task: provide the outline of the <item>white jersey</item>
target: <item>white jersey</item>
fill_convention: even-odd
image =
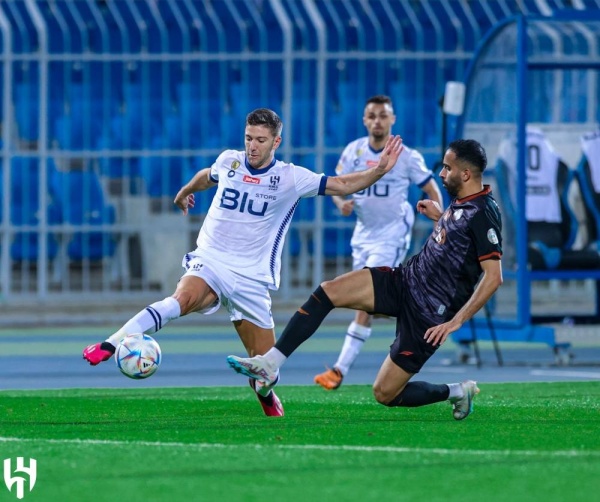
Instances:
[[[557,180],[560,158],[541,130],[528,125],[526,132],[527,157],[526,176],[526,220],[532,222],[544,222],[557,223],[562,221],[560,201],[560,195],[557,188]],[[517,175],[516,170],[517,146],[515,134],[511,134],[507,139],[503,140],[499,148],[499,156],[508,167],[508,185],[514,208],[516,205],[516,183]]]
[[[426,166],[422,155],[417,151],[405,146],[394,167],[373,185],[353,195],[355,212],[357,219],[351,242],[351,246],[374,243],[402,245],[405,239],[409,238],[414,218],[414,210],[407,200],[410,183],[414,183],[421,187],[433,177],[433,173]],[[362,137],[348,144],[343,152],[336,169],[338,175],[366,170],[374,167],[378,164],[381,151],[374,151],[369,145],[369,137]]]
[[[600,193],[600,131],[584,135],[581,139],[582,149],[584,154],[588,161],[590,168],[590,172],[594,190],[595,192]]]
[[[302,167],[274,160],[269,167],[257,170],[247,164],[245,151],[227,150],[221,153],[211,168],[210,175],[212,181],[218,183],[218,187],[197,239],[197,252],[225,264],[239,274],[268,284],[270,289],[279,288],[282,250],[291,220],[300,198],[324,194],[327,177]]]

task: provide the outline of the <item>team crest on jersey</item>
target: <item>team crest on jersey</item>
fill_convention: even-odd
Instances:
[[[456,222],[457,221],[462,217],[463,213],[463,209],[458,209],[460,210],[455,211],[453,215],[453,216]]]
[[[495,245],[499,243],[498,237],[494,229],[492,228],[490,228],[487,233],[487,237],[490,242]]]
[[[241,163],[237,160],[234,160],[232,163],[228,172],[228,177],[232,178],[235,174],[235,170],[239,168],[240,164]]]
[[[257,185],[261,183],[261,182],[260,178],[256,178],[248,175],[244,175],[243,180],[244,183],[252,184]]]
[[[446,239],[446,230],[442,228],[443,229],[440,229],[436,228],[435,233],[433,237],[436,243],[442,245],[445,243]]]
[[[278,176],[272,175],[271,177],[270,175],[269,185],[268,189],[272,191],[278,190],[278,188],[280,180],[280,176]]]

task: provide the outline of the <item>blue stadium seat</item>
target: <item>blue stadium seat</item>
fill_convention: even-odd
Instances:
[[[38,227],[40,223],[40,202],[39,191],[40,169],[39,161],[35,158],[29,157],[12,157],[11,162],[10,215],[10,223],[16,226],[29,226]],[[37,261],[40,251],[40,230],[29,230],[27,231],[17,231],[11,244],[11,258],[16,261]],[[47,220],[48,224],[60,223],[60,215],[56,201],[52,197],[49,187],[46,211]],[[58,243],[55,235],[49,232],[47,240],[47,249],[46,256],[50,259],[55,258],[58,252]],[[48,161],[48,182],[50,188],[52,173],[55,169],[53,162]]]
[[[56,198],[60,200],[61,219],[66,223],[76,226],[88,225],[92,226],[109,225],[115,223],[116,216],[114,207],[107,203],[99,177],[89,166],[79,170],[73,170],[66,172],[54,171],[52,184]],[[75,261],[90,260],[94,261],[113,256],[116,248],[116,236],[110,232],[105,230],[82,230],[74,233],[70,239],[67,248],[68,257]]]
[[[174,197],[181,187],[188,182],[194,173],[191,163],[189,158],[180,156],[165,157],[157,156],[144,157],[140,161],[140,166],[141,176],[144,182],[147,194],[151,197],[163,197],[165,196]],[[158,149],[163,148],[164,144],[159,136],[153,144],[153,149]],[[175,205],[172,209],[176,210]]]

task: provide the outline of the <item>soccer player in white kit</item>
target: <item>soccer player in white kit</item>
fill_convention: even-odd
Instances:
[[[354,194],[350,199],[334,195],[333,200],[342,214],[348,217],[354,210],[357,220],[351,241],[353,264],[353,270],[381,266],[395,267],[403,262],[410,246],[412,229],[415,217],[413,208],[407,199],[410,184],[415,183],[431,199],[443,207],[442,195],[431,170],[427,168],[422,155],[417,151],[404,146],[403,152],[389,173],[375,184]],[[336,169],[336,174],[341,175],[366,171],[377,164],[396,120],[391,99],[383,95],[377,95],[367,99],[362,120],[369,135],[349,143],[344,150]],[[334,366],[315,376],[314,382],[329,390],[337,389],[357,357],[364,343],[371,334],[372,315],[356,310],[355,319],[349,325],[342,349]]]
[[[262,355],[275,344],[275,335],[269,290],[276,290],[279,286],[282,247],[295,209],[301,198],[319,195],[347,195],[369,187],[389,171],[396,162],[403,148],[400,136],[390,137],[376,166],[367,171],[331,177],[275,159],[275,153],[281,142],[282,121],[274,111],[262,108],[247,114],[245,131],[245,151],[224,150],[211,167],[200,170],[176,195],[174,202],[186,214],[195,202],[193,193],[219,185],[198,236],[196,249],[183,257],[184,273],[173,295],[150,305],[131,318],[125,325],[103,342],[90,345],[84,349],[83,356],[92,366],[107,360],[114,354],[117,345],[128,334],[138,333],[153,334],[172,320],[192,312],[211,314],[222,305],[227,309],[236,330],[249,356]],[[283,407],[271,387],[249,379],[266,416],[284,416]]]

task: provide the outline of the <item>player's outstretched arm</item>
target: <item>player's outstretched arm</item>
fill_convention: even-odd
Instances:
[[[364,189],[370,186],[380,179],[383,175],[390,171],[396,163],[403,149],[402,140],[401,136],[390,136],[380,157],[378,165],[373,168],[364,171],[336,176],[328,178],[325,194],[342,196],[352,194]]]
[[[197,172],[191,180],[179,190],[174,200],[174,204],[181,209],[184,215],[187,215],[189,208],[193,208],[195,205],[195,201],[194,192],[202,191],[212,187],[216,184],[210,179],[210,168],[206,168]]]

